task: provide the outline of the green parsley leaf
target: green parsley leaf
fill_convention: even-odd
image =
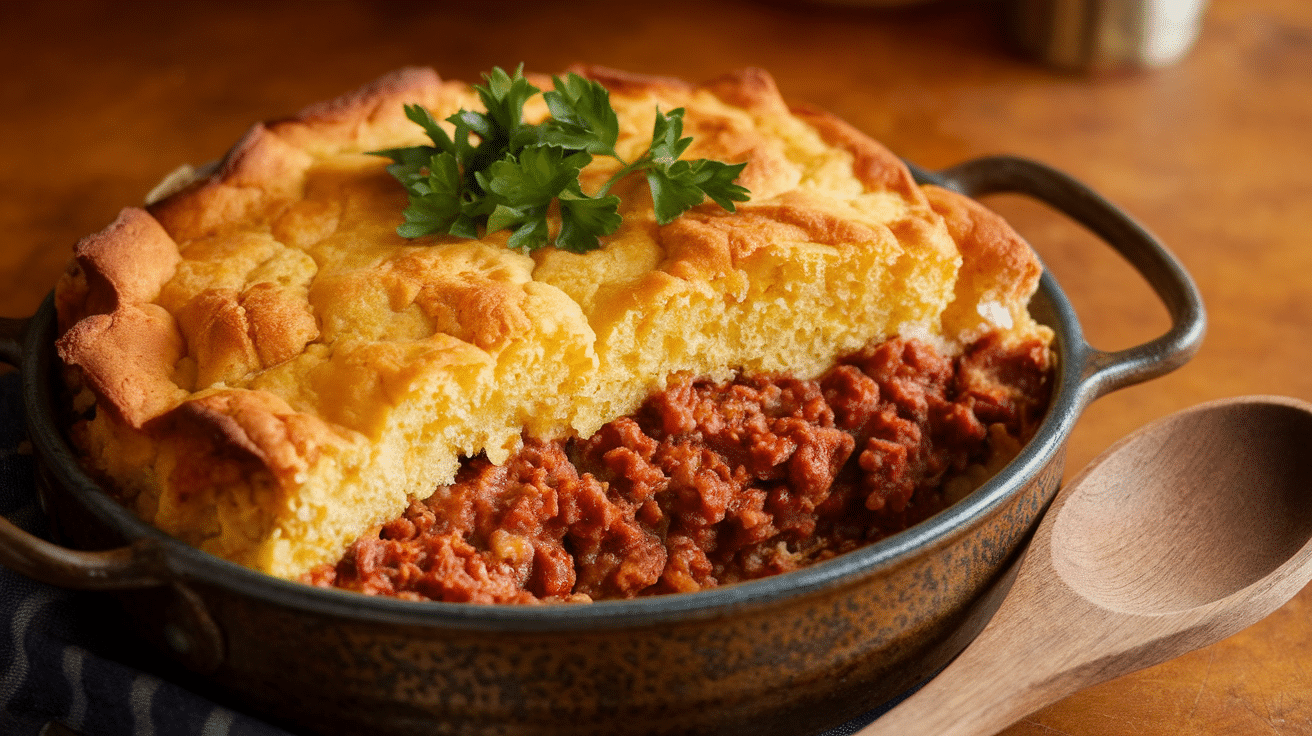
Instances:
[[[564,79],[554,78],[554,90],[543,94],[553,118],[543,126],[542,142],[570,149],[584,150],[592,154],[619,158],[614,150],[619,134],[619,124],[617,116],[610,104],[608,91],[596,81],[586,79],[576,74],[570,74]]]
[[[484,190],[508,205],[540,204],[545,205],[571,185],[577,186],[580,171],[593,158],[586,152],[568,153],[559,147],[535,145],[524,148],[517,157],[509,155],[488,167],[487,171],[477,173],[477,180]]]
[[[655,165],[668,166],[677,161],[692,141],[691,137],[682,137],[684,108],[677,108],[664,115],[657,109],[649,155]]]
[[[736,202],[744,202],[749,200],[750,196],[749,190],[735,182],[746,166],[746,162],[731,164],[704,159],[700,159],[690,164],[693,180],[700,189],[720,207],[731,213],[736,212]]]
[[[461,176],[455,157],[448,153],[439,153],[430,157],[425,176],[413,181],[409,186],[411,192],[410,205],[403,213],[407,221],[398,228],[398,233],[405,237],[415,237],[434,232],[448,232],[462,215],[461,201],[459,196]]]
[[[420,125],[439,150],[454,155],[459,154],[454,141],[438,123],[427,109],[419,105],[406,104],[404,108],[408,119]],[[398,149],[402,151],[413,149]]]
[[[684,109],[678,107],[664,115],[657,111],[649,154],[651,162],[646,172],[658,224],[665,225],[682,215],[687,210],[702,203],[708,195],[720,206],[730,212],[736,211],[735,202],[748,200],[749,190],[734,183],[746,163],[732,165],[705,159],[690,161],[679,159],[693,140],[682,135]]]
[[[623,222],[618,210],[621,200],[615,195],[593,198],[567,191],[559,198],[561,221],[561,229],[555,242],[556,247],[575,253],[583,253],[600,247],[599,235],[613,233]]]
[[[508,241],[508,245],[513,248],[533,249],[546,245],[549,237],[546,205],[527,205],[516,207],[499,204],[488,217],[487,230],[491,232],[503,229],[509,229],[513,231]]]
[[[547,214],[551,202],[569,191],[571,196],[585,196],[577,192],[579,172],[592,158],[587,152],[568,153],[562,148],[536,145],[523,148],[518,157],[508,155],[477,174],[477,181],[496,205],[486,223],[487,233],[508,228],[515,230],[509,242],[514,247],[536,248],[547,244],[548,236]]]
[[[451,133],[422,106],[406,105],[406,117],[422,127],[433,144],[372,152],[393,160],[386,170],[406,188],[410,199],[397,233],[408,239],[439,233],[469,238],[509,228],[509,247],[530,250],[550,244],[578,254],[600,247],[600,238],[615,232],[622,223],[619,197],[607,194],[614,183],[634,172],[644,172],[652,192],[658,223],[666,224],[709,198],[731,213],[750,193],[735,182],[746,164],[729,164],[703,159],[689,161],[680,159],[693,140],[682,135],[684,109],[657,113],[650,148],[633,162],[624,162],[615,151],[620,125],[604,86],[575,74],[552,78],[554,89],[542,94],[552,117],[537,126],[523,123],[523,105],[540,90],[523,77],[521,65],[512,75],[497,67],[483,77],[486,84],[475,86],[485,111],[461,110],[445,119]],[[580,174],[596,155],[619,159],[621,169],[593,196],[582,192]],[[553,243],[548,216],[554,205],[561,221]]]
[[[469,116],[469,120],[481,120],[486,124],[476,127],[471,124],[471,129],[483,139],[483,145],[489,148],[507,148],[513,154],[536,137],[532,126],[525,126],[522,121],[523,106],[528,99],[541,91],[522,77],[522,64],[512,77],[498,67],[485,76],[486,84],[475,88],[486,109],[486,113],[474,113],[463,111],[457,115]]]
[[[687,210],[702,203],[705,198],[703,192],[692,180],[687,162],[679,161],[672,165],[665,167],[655,166],[647,170],[646,175],[652,194],[657,223],[665,225],[677,218]]]

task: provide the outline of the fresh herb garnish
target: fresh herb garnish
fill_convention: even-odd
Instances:
[[[512,230],[508,246],[527,250],[546,246],[551,239],[546,216],[553,201],[557,203],[561,226],[552,245],[578,254],[600,247],[600,237],[614,233],[620,225],[619,198],[608,193],[613,184],[633,172],[644,172],[652,194],[657,222],[664,225],[709,198],[731,213],[750,193],[734,182],[746,164],[729,164],[705,159],[679,160],[693,139],[682,136],[683,108],[657,113],[650,146],[639,158],[627,163],[615,151],[620,126],[604,86],[573,73],[553,78],[554,90],[542,93],[552,117],[534,126],[522,121],[524,102],[541,91],[522,76],[522,65],[512,76],[498,67],[484,77],[486,85],[475,86],[486,112],[461,110],[445,120],[455,126],[452,136],[420,105],[405,105],[406,117],[423,127],[433,144],[372,152],[394,161],[387,169],[408,190],[410,200],[397,234],[407,238],[443,233],[469,238],[504,229]],[[593,196],[582,191],[578,175],[598,155],[620,160],[621,167]]]

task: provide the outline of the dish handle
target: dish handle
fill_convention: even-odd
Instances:
[[[171,579],[160,547],[155,540],[144,538],[128,546],[102,551],[78,551],[59,546],[27,532],[0,515],[0,565],[31,578],[56,586],[90,590],[125,590],[163,585]],[[22,345],[31,319],[0,318],[0,362],[18,368],[22,366]]]
[[[1201,296],[1191,277],[1172,253],[1143,226],[1087,186],[1064,173],[1040,163],[1013,156],[993,156],[971,160],[929,175],[925,178],[970,197],[1001,193],[1013,193],[1031,196],[1087,228],[1122,255],[1149,284],[1168,311],[1172,325],[1163,335],[1137,346],[1112,352],[1101,351],[1084,342],[1084,362],[1077,401],[1080,408],[1112,391],[1164,375],[1180,367],[1197,353],[1206,330],[1206,316]]]
[[[0,317],[0,363],[4,363],[17,368],[20,364],[21,348],[21,343],[30,319],[20,319]]]

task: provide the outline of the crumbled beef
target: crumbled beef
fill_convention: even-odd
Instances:
[[[753,375],[727,383],[689,380],[649,398],[636,414],[614,420],[588,439],[553,442],[526,439],[522,450],[500,467],[481,457],[466,460],[453,485],[441,487],[428,499],[412,502],[404,515],[354,543],[337,564],[318,567],[306,577],[315,584],[415,599],[510,603],[618,598],[689,591],[788,571],[850,550],[910,527],[944,508],[943,483],[988,458],[988,426],[1001,424],[1012,438],[1027,440],[1047,407],[1050,373],[1047,347],[1038,343],[1007,346],[993,335],[952,359],[915,340],[893,339],[848,356],[818,380]]]

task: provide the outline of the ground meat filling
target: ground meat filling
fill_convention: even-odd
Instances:
[[[777,376],[744,377],[729,383],[686,381],[650,398],[636,414],[611,421],[589,439],[552,442],[525,439],[523,450],[499,467],[478,456],[465,462],[454,483],[411,505],[404,515],[354,543],[337,565],[323,565],[307,575],[310,583],[404,598],[492,603],[586,600],[689,591],[786,572],[875,541],[926,519],[950,503],[944,484],[986,464],[1001,432],[1013,446],[1029,438],[1047,406],[1050,372],[1048,350],[1039,342],[1008,346],[989,336],[952,359],[915,340],[894,339],[850,355],[816,381]]]

